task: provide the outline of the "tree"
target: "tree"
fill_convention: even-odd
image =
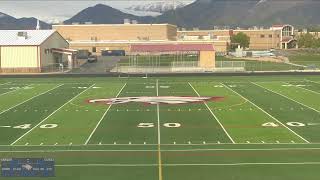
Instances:
[[[312,48],[319,47],[319,44],[318,39],[315,38],[312,34],[308,33],[304,34],[303,34],[299,36],[297,42],[298,42],[298,46],[302,48]]]
[[[245,34],[242,32],[241,32],[237,34],[232,36],[231,39],[231,48],[234,49],[239,45],[244,48],[248,48],[250,43],[250,37]]]

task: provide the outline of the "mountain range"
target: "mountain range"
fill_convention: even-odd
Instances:
[[[288,23],[298,27],[316,25],[320,24],[320,15],[319,11],[320,7],[320,0],[198,0],[190,4],[172,10],[168,10],[162,13],[161,15],[153,17],[149,16],[138,16],[126,13],[106,5],[100,4],[84,9],[69,19],[63,22],[66,24],[90,22],[94,24],[114,24],[123,23],[124,19],[136,20],[140,23],[167,23],[176,24],[180,27],[190,28],[195,27],[202,29],[213,28],[213,26],[221,26],[225,25],[233,27],[240,26],[240,27],[259,26],[269,26],[273,24],[281,24]],[[15,29],[22,28],[29,29],[34,27],[36,20],[33,18],[25,18],[17,19],[1,13],[0,18],[0,29]],[[42,23],[43,28],[51,26],[42,22]]]
[[[13,30],[26,29],[28,30],[35,29],[37,24],[37,19],[32,17],[30,18],[15,18],[6,14],[0,12],[0,29],[5,30]],[[40,21],[40,25],[42,29],[51,29],[51,25],[46,23],[42,21]]]
[[[144,4],[139,4],[131,6],[127,8],[126,9],[130,10],[146,12],[154,12],[162,14],[163,13],[167,11],[176,9],[177,8],[181,8],[188,4],[182,1],[164,1],[162,2],[155,2]]]

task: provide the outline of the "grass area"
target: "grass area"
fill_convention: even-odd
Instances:
[[[308,53],[298,53],[300,54],[296,54],[289,56],[289,58],[290,62],[303,65],[308,66],[319,68],[320,68],[320,54]]]
[[[302,179],[315,180],[319,178],[320,174],[317,170],[320,164],[320,76],[220,77],[189,77],[120,78],[59,78],[1,79],[0,90],[0,158],[24,157],[28,158],[35,157],[53,158],[55,162],[56,177],[48,178],[61,180],[78,179],[90,179],[95,180],[108,178],[116,180],[133,179],[157,179],[161,180],[174,179],[198,179],[209,180],[213,178],[222,179],[252,180],[256,179],[275,180],[298,180]],[[22,178],[1,178],[0,179],[24,179]],[[95,103],[91,100],[102,101]]]
[[[294,70],[303,69],[303,68],[296,66],[291,65],[283,63],[267,62],[261,61],[257,61],[241,59],[233,59],[221,56],[217,56],[216,59],[217,63],[219,63],[219,61],[233,61],[238,62],[236,61],[241,61],[245,62],[245,70],[248,71],[279,71]]]

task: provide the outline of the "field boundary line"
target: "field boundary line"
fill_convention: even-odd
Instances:
[[[287,148],[283,147],[285,148],[215,148],[211,148],[183,149],[169,149],[161,150],[161,152],[191,152],[212,151],[286,151],[290,150],[295,151],[299,151],[304,150],[302,151],[309,150],[320,150],[320,146],[319,148],[314,147],[306,148],[302,147],[300,149],[299,147]],[[67,149],[60,149],[55,150],[0,150],[0,153],[26,153],[24,152],[32,153],[36,153],[43,152],[41,153],[46,153],[73,152],[158,152],[158,150],[156,149],[117,149]]]
[[[231,136],[229,134],[220,121],[212,111],[205,101],[203,101],[204,105],[206,106],[208,110],[211,114],[216,120],[223,130],[228,137],[234,145],[235,143],[235,142]],[[200,96],[200,95],[192,85],[189,81],[188,83],[189,85],[198,96],[199,98]]]
[[[258,163],[219,163],[209,164],[211,163],[205,164],[164,164],[164,166],[237,166],[254,165],[319,165],[320,163],[320,162],[262,162]]]
[[[260,87],[261,88],[262,88],[271,92],[275,94],[279,95],[292,101],[308,108],[319,113],[320,113],[320,111],[313,108],[300,102],[289,97],[280,93],[274,91],[270,89],[256,83],[252,82],[251,83],[253,84]]]
[[[289,83],[291,82],[287,83],[289,82],[283,82],[289,85],[293,85],[295,87],[306,90],[307,91],[320,95],[320,92],[315,92],[317,91],[312,90],[299,86],[298,86],[294,84]]]
[[[84,145],[87,145],[93,135],[100,124],[108,112],[110,108],[111,108],[113,104],[110,104],[109,106],[100,119],[93,130],[90,134],[86,141],[85,141]],[[119,91],[116,96],[117,97],[118,97],[124,88],[127,84],[126,82]]]
[[[63,85],[65,84],[61,84],[56,86],[55,87],[50,89],[46,91],[31,97],[32,98],[30,98],[15,105],[1,112],[0,111],[0,115],[16,107],[29,101],[37,97],[47,93],[53,90],[62,86]]]
[[[97,146],[101,147],[106,146],[156,146],[159,144],[133,144],[135,143],[129,144],[120,144],[116,143],[118,144],[86,144],[88,145],[82,144],[71,144],[73,145],[67,144],[61,144],[53,145],[55,144],[47,145],[49,144],[45,145],[0,145],[0,147],[72,147],[91,146]],[[313,145],[320,145],[320,143],[280,143],[270,143],[267,142],[263,143],[236,143],[236,145],[302,145],[306,144]],[[185,144],[160,144],[163,146],[186,146],[190,147],[195,146],[201,146],[220,145],[233,145],[233,143],[205,143],[207,144],[199,143],[195,143],[191,144],[187,143]]]
[[[21,139],[32,131],[45,121],[48,119],[57,112],[61,109],[66,105],[73,101],[75,99],[88,90],[96,84],[92,84],[91,86],[82,91],[72,98],[57,109],[51,113],[51,114],[41,121],[35,126],[25,133],[12,143],[10,144],[12,145],[19,141]]]
[[[163,166],[209,166],[240,166],[259,165],[320,165],[320,162],[256,162],[252,163],[248,162],[249,163],[243,162],[245,163],[210,163],[186,164],[182,164],[184,163],[178,164],[163,164]],[[57,164],[56,167],[140,167],[157,166],[157,164]]]
[[[212,151],[287,151],[291,151],[320,150],[320,147],[312,147],[308,148],[304,147],[298,147],[288,148],[284,147],[282,148],[207,148],[187,149],[165,149],[160,151],[163,152],[191,152]],[[57,152],[55,153],[64,152],[158,152],[158,150],[156,149],[57,149],[53,150],[0,150],[0,153],[6,153],[10,152],[15,153],[22,153],[26,152],[33,153],[40,153],[38,152],[48,153]]]
[[[59,167],[140,167],[157,166],[157,164],[61,164],[59,165],[59,164],[54,166]]]
[[[298,134],[294,131],[288,127],[276,118],[257,105],[237,92],[233,90],[233,89],[222,83],[221,84],[228,89],[236,94],[249,102],[263,112],[276,121],[291,132],[298,137],[304,141],[304,142],[309,143],[310,143],[309,141],[304,138],[300,135]]]

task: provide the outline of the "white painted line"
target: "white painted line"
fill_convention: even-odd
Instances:
[[[142,167],[155,166],[159,166],[156,164],[59,164],[54,166],[59,167]]]
[[[208,163],[204,164],[162,164],[162,166],[241,166],[260,165],[320,165],[320,162],[261,162],[255,163],[257,162],[252,163],[248,162],[249,163],[216,163],[212,164]],[[158,166],[158,164],[57,164],[54,166],[59,167],[141,167]]]
[[[255,83],[252,84],[256,84],[254,85],[258,86],[264,89],[276,94],[286,98],[301,105],[313,110],[319,113],[320,113],[320,111],[313,108],[309,106],[295,100],[291,98],[280,93],[274,91],[268,88],[267,88]]]
[[[20,88],[16,88],[16,89],[11,90],[7,92],[0,94],[0,96],[1,96],[14,92],[18,90],[20,90]],[[28,87],[29,85],[28,86],[24,86],[24,87]]]
[[[240,166],[257,165],[320,165],[320,162],[261,162],[259,163],[227,163],[205,164],[163,164],[163,166]]]
[[[34,153],[45,152],[49,153],[60,152],[158,152],[158,150],[154,149],[121,149],[116,150],[108,149],[68,149],[52,150],[46,149],[48,150],[6,150],[0,151],[1,153],[5,153],[9,152],[14,153],[25,153],[23,152]],[[260,148],[256,149],[252,148],[251,149],[247,148],[241,149],[237,148],[233,149],[218,148],[214,149],[206,148],[208,149],[196,149],[190,148],[192,149],[179,149],[163,150],[160,151],[164,152],[191,152],[212,151],[290,151],[304,151],[309,150],[311,151],[316,150],[320,150],[320,148]],[[56,145],[50,145],[53,146],[59,146],[58,144]],[[34,146],[35,145],[30,145],[30,147]],[[45,147],[47,146],[43,146],[41,147]]]
[[[10,128],[12,126],[0,126],[0,128]]]
[[[94,84],[88,88],[84,90],[80,93],[75,96],[68,101],[57,109],[44,119],[35,126],[25,133],[12,143],[10,144],[12,145],[14,144],[27,135],[41,124],[48,119],[57,112],[64,107],[64,106],[68,104],[78,97],[89,89],[93,86],[96,84]]]
[[[112,106],[112,104],[111,104],[104,113],[95,127],[89,136],[84,144],[85,145],[87,145],[93,135],[100,124],[108,112],[109,110]],[[120,90],[116,96],[117,98],[119,95],[122,91],[126,85],[128,83],[125,83]]]
[[[11,83],[9,82],[1,84],[0,85],[6,85]]]
[[[36,95],[24,101],[9,108],[1,112],[0,111],[0,115],[16,107],[29,101],[37,97],[47,93],[63,85],[64,84],[59,84],[61,85],[55,86],[55,87],[44,92]]]
[[[261,108],[257,105],[246,98],[237,92],[223,84],[224,83],[220,83],[225,87],[236,94],[244,99],[249,102],[257,108],[263,112],[276,121],[291,132],[297,136],[305,142],[307,143],[311,143],[308,141],[304,138],[288,127],[276,118],[274,117],[270,114]]]
[[[234,145],[235,143],[235,142],[229,134],[221,123],[220,121],[212,111],[209,107],[206,102],[203,102],[204,104],[212,115],[216,120],[219,124],[225,133],[231,141]],[[191,84],[192,83],[188,82],[189,85],[194,91],[198,96],[199,98],[200,96],[200,95],[196,90]]]
[[[320,92],[317,92],[303,87],[299,86],[289,83],[284,82],[287,84],[293,85],[295,87],[308,91],[313,93],[318,94],[320,95]]]

